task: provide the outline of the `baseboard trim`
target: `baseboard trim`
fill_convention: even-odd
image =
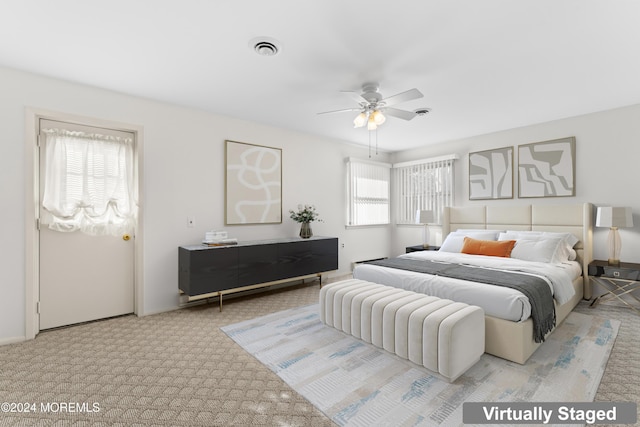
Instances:
[[[26,341],[26,337],[24,336],[20,336],[22,337],[17,337],[1,338],[0,341],[0,346],[18,343]]]

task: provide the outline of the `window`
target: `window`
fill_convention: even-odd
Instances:
[[[347,195],[348,199],[347,226],[353,226],[390,224],[390,164],[349,158],[347,162]]]
[[[137,206],[135,186],[134,140],[132,134],[117,136],[107,134],[106,130],[95,128],[99,133],[71,130],[55,127],[61,123],[43,120],[41,124],[41,131],[44,137],[44,160],[46,172],[43,177],[43,197],[42,202],[44,223],[50,228],[58,231],[69,232],[80,230],[84,233],[92,235],[118,235],[132,232],[135,225]]]
[[[434,221],[439,224],[441,220],[443,208],[447,206],[452,206],[454,202],[454,161],[458,156],[451,155],[442,157],[394,164],[395,199],[397,203],[397,224],[414,224],[416,210],[431,210],[434,214]]]

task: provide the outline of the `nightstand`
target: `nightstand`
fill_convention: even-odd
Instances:
[[[615,298],[626,305],[640,315],[640,305],[636,307],[626,300],[621,297],[626,294],[640,304],[640,299],[631,293],[640,289],[640,264],[634,263],[626,263],[622,262],[618,265],[609,265],[608,261],[595,260],[588,265],[588,272],[590,279],[597,283],[607,290],[606,293],[594,299],[590,307],[594,307],[600,302],[610,300]]]
[[[434,246],[430,245],[430,246],[426,248],[422,245],[416,245],[414,246],[410,246],[406,247],[406,253],[421,251],[427,250],[428,251],[438,251],[440,248],[440,246]]]

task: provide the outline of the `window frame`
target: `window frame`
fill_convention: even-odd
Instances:
[[[366,227],[387,226],[391,225],[391,205],[392,201],[391,172],[392,165],[388,163],[378,162],[350,157],[345,159],[346,167],[346,208],[345,228]],[[366,178],[371,179],[381,179],[386,182],[386,197],[378,197],[362,198],[361,204],[364,204],[365,200],[372,201],[375,205],[386,206],[386,218],[384,222],[375,222],[371,221],[363,223],[357,221],[356,217],[358,208],[357,201],[358,196],[355,193],[356,177],[364,178],[364,169],[369,169]],[[359,176],[354,176],[359,173]]]

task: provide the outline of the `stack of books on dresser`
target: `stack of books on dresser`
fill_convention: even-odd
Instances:
[[[235,238],[228,238],[227,232],[221,231],[209,231],[205,233],[205,237],[202,243],[207,246],[220,246],[237,245],[239,241]]]

